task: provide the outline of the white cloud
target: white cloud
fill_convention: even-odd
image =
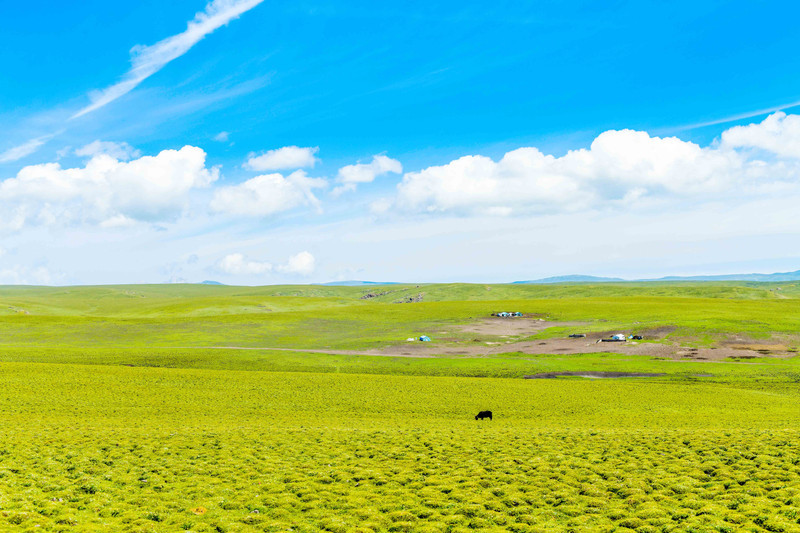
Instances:
[[[262,274],[271,272],[273,267],[270,263],[266,262],[250,261],[242,253],[234,253],[225,256],[217,264],[217,269],[224,273],[235,275],[243,275]]]
[[[93,157],[97,155],[107,155],[115,159],[122,161],[127,161],[133,158],[141,156],[141,152],[125,142],[113,142],[97,140],[93,142],[75,150],[75,154],[82,157]]]
[[[18,265],[10,268],[0,269],[0,285],[48,285],[54,282],[55,277],[48,268],[42,266],[30,268]]]
[[[0,154],[0,163],[16,161],[34,153],[51,138],[55,135],[46,135],[28,141],[24,143],[6,150]]]
[[[136,220],[121,214],[117,214],[110,217],[100,222],[99,225],[102,228],[109,229],[130,227],[136,225],[137,221]]]
[[[220,142],[227,142],[229,139],[229,132],[225,131],[222,131],[213,137],[213,140]]]
[[[362,163],[345,166],[339,169],[337,177],[337,182],[343,184],[332,191],[335,195],[343,192],[355,190],[358,184],[363,183],[369,183],[375,180],[376,177],[391,173],[397,174],[402,173],[402,166],[400,162],[384,155],[375,155],[370,163]]]
[[[721,143],[722,147],[739,148],[752,148],[764,150],[785,158],[800,158],[800,115],[787,115],[781,111],[769,116],[760,123],[733,127],[723,132],[721,136]]]
[[[131,91],[143,81],[158,71],[171,61],[183,55],[207,35],[261,3],[264,0],[213,0],[208,3],[203,11],[196,14],[193,20],[189,21],[184,32],[169,37],[151,46],[135,46],[131,51],[131,67],[118,83],[99,91],[90,94],[91,103],[73,115],[73,119],[91,112],[108,104]]]
[[[145,156],[125,163],[107,154],[94,155],[82,168],[63,168],[57,162],[23,167],[15,177],[0,181],[0,211],[6,214],[0,225],[10,229],[19,229],[27,224],[59,225],[82,222],[103,224],[107,227],[126,225],[136,221],[168,220],[177,217],[187,205],[189,193],[194,189],[207,187],[218,178],[218,169],[205,167],[205,152],[198,147],[186,146],[179,150],[165,150],[154,156]]]
[[[313,189],[323,188],[327,186],[326,180],[319,178],[309,178],[304,171],[298,170],[285,177],[276,173],[257,176],[235,186],[224,187],[217,189],[211,202],[211,208],[215,211],[234,215],[255,216],[267,216],[303,205],[311,206],[319,210],[319,202],[313,193]]]
[[[277,270],[284,273],[295,274],[306,276],[311,275],[315,269],[315,259],[313,255],[307,251],[303,251],[289,258],[287,264],[278,266]]]
[[[388,212],[391,208],[393,204],[391,200],[387,198],[380,198],[370,203],[369,207],[369,211],[373,214],[379,215]]]
[[[552,205],[585,204],[586,200],[573,179],[546,171],[547,165],[553,161],[552,156],[546,156],[534,148],[523,148],[509,153],[497,163],[485,156],[465,156],[446,165],[430,167],[417,172],[407,173],[398,187],[397,205],[403,209],[433,212],[458,211],[471,211],[484,213],[511,206],[545,209]]]
[[[700,128],[715,125],[728,123],[773,113],[786,109],[796,107],[800,105],[800,101],[795,101],[776,106],[759,109],[728,116],[721,118],[682,126],[678,129],[685,130]]]
[[[318,152],[319,147],[308,147],[288,146],[277,149],[268,151],[262,155],[250,154],[247,161],[243,165],[245,169],[256,171],[263,171],[306,168],[313,168],[317,160],[314,155]]]
[[[268,274],[274,270],[282,273],[306,276],[312,274],[315,269],[315,257],[306,250],[297,254],[290,256],[286,264],[279,265],[275,267],[269,262],[251,260],[241,253],[234,253],[226,255],[216,263],[216,269],[223,273],[234,275],[257,275]]]
[[[643,200],[676,198],[700,200],[742,194],[765,194],[800,189],[800,154],[800,145],[796,145],[798,121],[775,114],[751,129],[731,129],[722,134],[722,142],[707,148],[674,137],[666,138],[652,137],[645,132],[628,130],[607,131],[599,135],[588,149],[573,150],[560,158],[544,154],[535,148],[527,147],[508,152],[498,161],[479,155],[466,156],[445,164],[407,173],[398,187],[395,205],[399,209],[427,212],[474,213],[504,215],[519,213],[566,212]],[[735,149],[753,147],[772,151],[777,156],[759,160],[746,150]]]

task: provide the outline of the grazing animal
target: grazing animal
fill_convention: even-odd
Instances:
[[[481,411],[475,416],[475,420],[482,420],[486,418],[487,418],[492,421],[492,412],[490,411]]]

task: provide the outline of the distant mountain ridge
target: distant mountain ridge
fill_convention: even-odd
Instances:
[[[584,282],[593,282],[597,283],[606,282],[616,282],[627,281],[621,278],[600,277],[585,275],[567,275],[563,276],[557,276],[533,280],[511,282],[514,284],[550,284],[561,283]]]
[[[319,284],[325,286],[358,286],[381,285],[392,285],[401,284],[398,282],[376,282],[372,281],[350,280],[344,281],[336,281]]]
[[[684,276],[668,276],[660,278],[638,279],[627,280],[620,278],[601,277],[584,275],[576,275],[558,276],[526,281],[515,281],[514,284],[537,284],[560,283],[574,283],[578,282],[589,283],[601,283],[614,282],[637,281],[643,282],[648,281],[745,281],[768,282],[800,281],[800,270],[795,271],[767,274],[756,273],[744,274],[714,275]]]
[[[743,281],[766,282],[777,282],[800,281],[800,270],[790,272],[782,272],[767,274],[760,273],[684,276],[667,276],[659,278],[650,278],[628,279],[577,274],[549,277],[531,280],[514,281],[510,284],[547,284],[570,283],[602,283],[625,282],[691,281]],[[344,280],[315,284],[313,285],[353,287],[410,284],[399,282],[382,282],[359,280]]]
[[[789,272],[766,274],[755,273],[745,274],[717,275],[695,276],[688,276],[684,277],[676,276],[669,276],[653,280],[642,280],[645,281],[672,281],[676,280],[681,281],[756,281],[769,282],[792,281],[796,281],[800,280],[800,270]]]

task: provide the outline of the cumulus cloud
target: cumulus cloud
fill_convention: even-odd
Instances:
[[[327,187],[327,182],[323,178],[309,178],[304,171],[298,170],[285,177],[279,173],[261,175],[250,179],[238,185],[220,188],[216,190],[210,205],[213,211],[242,216],[267,216],[303,205],[311,206],[319,210],[319,202],[312,190]]]
[[[295,274],[307,276],[313,273],[315,269],[315,259],[313,255],[307,251],[304,251],[290,257],[285,265],[281,265],[277,267],[277,270],[284,273]]]
[[[619,204],[647,198],[712,198],[732,194],[756,194],[797,189],[800,185],[800,146],[796,145],[796,118],[783,117],[780,112],[749,129],[732,128],[723,133],[721,142],[706,148],[674,137],[658,138],[641,131],[626,130],[602,132],[587,149],[574,150],[561,157],[544,154],[534,147],[526,147],[508,152],[498,161],[479,155],[466,156],[440,166],[434,166],[405,174],[397,190],[394,206],[400,209],[425,212],[454,212],[505,215],[521,212],[543,212],[566,211],[597,207],[604,204]],[[771,151],[772,157],[759,159],[751,153],[751,147]]]
[[[216,267],[220,272],[233,275],[260,275],[269,273],[274,270],[282,273],[306,276],[312,274],[315,268],[315,257],[306,250],[297,254],[290,256],[287,263],[279,265],[275,267],[269,262],[251,260],[241,253],[236,253],[228,254],[217,262]]]
[[[313,168],[317,160],[315,156],[319,149],[318,147],[308,147],[289,146],[268,151],[260,155],[250,154],[247,161],[243,165],[245,169],[256,171],[263,171],[293,169],[306,168]]]
[[[375,155],[370,163],[361,163],[345,166],[339,169],[337,177],[337,182],[342,184],[333,191],[334,194],[339,194],[346,191],[354,191],[359,183],[370,183],[377,177],[390,173],[398,174],[402,173],[402,166],[400,162],[384,155]]]
[[[63,168],[56,162],[23,167],[15,177],[0,181],[0,211],[6,215],[0,223],[8,229],[19,229],[27,224],[66,224],[82,222],[101,224],[110,227],[130,224],[134,221],[154,221],[175,219],[186,206],[189,193],[194,189],[208,187],[218,178],[218,168],[206,168],[204,151],[198,147],[186,146],[178,150],[165,150],[154,156],[147,156],[125,162],[104,153],[93,155],[82,168]]]
[[[267,262],[252,261],[247,259],[242,253],[233,253],[224,257],[217,263],[217,267],[221,272],[234,275],[244,275],[263,274],[271,272],[273,268],[271,264]]]
[[[76,118],[91,112],[108,104],[131,91],[143,81],[160,70],[171,61],[183,55],[207,35],[261,3],[264,0],[211,0],[202,12],[198,12],[192,20],[187,23],[187,29],[183,32],[169,37],[151,46],[135,46],[131,51],[131,67],[119,82],[107,88],[90,94],[90,103],[71,117]]]
[[[97,155],[107,155],[115,159],[122,161],[127,161],[133,158],[141,156],[141,152],[125,142],[113,142],[97,140],[75,150],[75,154],[82,157],[93,157]]]
[[[785,158],[800,158],[800,115],[787,115],[782,111],[769,116],[760,123],[733,127],[723,132],[721,136],[721,143],[722,147],[739,148],[752,148],[764,150]]]

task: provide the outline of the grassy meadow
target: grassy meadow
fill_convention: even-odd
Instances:
[[[457,329],[503,309],[553,320],[582,322],[586,331],[670,329],[665,341],[711,347],[732,338],[800,347],[800,283],[693,283],[521,285],[441,285],[229,287],[219,286],[0,287],[0,531],[274,532],[505,531],[696,531],[800,531],[800,357],[769,357],[743,361],[679,361],[610,353],[578,354],[499,353],[489,356],[394,357],[346,353],[385,348],[425,332],[440,346],[497,340]],[[616,371],[660,373],[658,377],[610,379],[568,378],[525,380],[524,375],[551,371]],[[492,409],[493,421],[474,421],[475,413]],[[565,335],[555,327],[529,338]]]

